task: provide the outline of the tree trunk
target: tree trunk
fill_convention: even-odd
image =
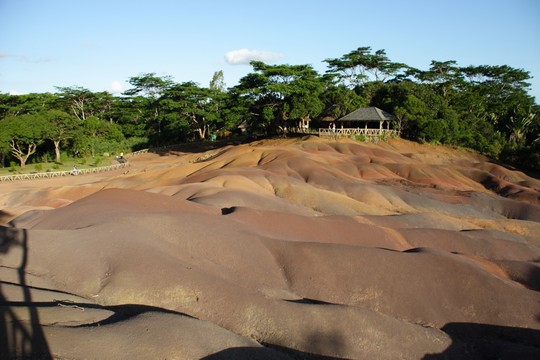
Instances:
[[[27,160],[32,154],[36,152],[37,146],[37,145],[33,143],[29,144],[26,153],[23,152],[19,145],[12,141],[10,145],[12,155],[19,160],[21,169],[23,169]]]
[[[55,151],[55,161],[56,163],[60,163],[61,159],[60,152],[60,141],[58,140],[54,140],[53,143],[54,143]]]
[[[204,127],[200,127],[196,130],[198,130],[198,133],[201,140],[204,140],[205,138],[206,132],[206,128]]]

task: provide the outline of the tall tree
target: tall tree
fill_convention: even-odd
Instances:
[[[417,72],[417,77],[424,82],[433,85],[436,90],[438,90],[443,97],[449,96],[451,91],[455,91],[462,84],[463,74],[460,67],[457,66],[457,62],[453,60],[447,61],[437,61],[433,60],[428,71],[423,71]]]
[[[511,125],[512,119],[519,117],[523,118],[528,116],[529,110],[534,104],[534,98],[528,95],[530,75],[527,71],[510,67],[506,65],[500,66],[491,66],[483,65],[481,66],[470,66],[462,69],[468,81],[467,88],[464,89],[464,93],[471,94],[477,94],[480,98],[485,117],[493,121],[497,129],[505,134],[508,138],[511,133]]]
[[[405,64],[391,62],[384,49],[378,50],[373,53],[371,47],[360,47],[339,58],[323,60],[328,64],[329,69],[326,73],[333,73],[338,75],[343,84],[347,85],[352,88],[362,85],[369,81],[385,81],[396,75],[401,71],[407,69]]]
[[[297,126],[296,122],[291,124],[289,120],[309,119],[319,115],[325,107],[320,99],[320,95],[324,89],[323,83],[318,73],[309,65],[268,65],[262,62],[252,62],[251,64],[256,72],[247,75],[241,79],[239,85],[234,89],[245,96],[251,104],[250,109],[253,119],[252,125],[263,128],[269,133],[286,132],[287,126]]]
[[[85,88],[77,86],[73,86],[71,87],[56,87],[60,101],[65,106],[65,110],[72,113],[75,117],[81,121],[85,121],[87,117],[94,115],[94,110],[92,106],[94,95],[91,91]]]
[[[80,125],[73,134],[72,147],[72,151],[78,156],[88,154],[94,157],[103,152],[111,152],[117,150],[125,138],[117,124],[101,119],[95,116],[90,116],[83,122]]]
[[[150,126],[154,125],[156,126],[157,138],[158,144],[161,136],[161,129],[160,104],[159,99],[166,90],[174,84],[173,79],[169,76],[164,76],[160,77],[153,73],[145,73],[135,77],[132,77],[127,81],[134,87],[125,91],[124,94],[131,97],[139,97],[144,99],[145,107],[145,114],[143,114]]]
[[[177,121],[186,121],[189,125],[198,135],[199,139],[205,139],[209,130],[219,118],[218,114],[214,106],[212,96],[217,92],[199,86],[192,81],[172,86],[165,92],[160,100],[161,105],[168,114],[173,114],[177,115]],[[168,119],[173,119],[169,115]]]
[[[78,125],[77,121],[74,117],[63,111],[59,110],[48,110],[37,115],[43,118],[46,124],[46,130],[44,134],[44,137],[51,140],[54,144],[55,160],[58,164],[61,160],[61,155],[60,148],[61,144],[71,138]]]
[[[0,138],[8,142],[11,154],[19,161],[21,169],[23,169],[29,157],[35,153],[38,147],[44,140],[44,136],[46,129],[46,122],[40,117],[33,114],[25,114],[18,116],[11,116],[7,117],[1,121],[0,134],[1,132]]]
[[[209,85],[210,90],[213,90],[221,92],[225,92],[226,88],[226,85],[224,79],[224,74],[222,70],[218,70],[220,71],[215,72]]]
[[[33,114],[54,108],[56,105],[57,98],[54,94],[48,93],[30,93],[32,94],[16,95],[0,94],[0,119],[9,115],[17,116],[24,114]]]

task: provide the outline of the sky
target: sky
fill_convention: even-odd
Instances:
[[[432,61],[456,61],[458,66],[481,65],[505,65],[529,71],[532,76],[530,94],[540,103],[540,0],[397,0],[375,1],[351,0],[276,0],[268,1],[246,0],[104,0],[75,1],[71,0],[0,0],[0,93],[18,94],[56,92],[56,87],[81,87],[94,91],[108,91],[117,95],[130,87],[128,80],[141,74],[154,73],[158,76],[169,76],[177,83],[192,81],[207,87],[214,73],[222,70],[227,88],[235,86],[241,78],[253,71],[248,61],[259,60],[269,64],[312,65],[321,75],[328,69],[324,60],[338,58],[360,47],[369,46],[374,51],[383,49],[391,61],[403,63],[427,71]]]

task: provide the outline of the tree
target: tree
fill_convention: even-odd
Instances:
[[[325,83],[323,92],[321,93],[320,98],[324,105],[323,116],[330,116],[334,118],[339,118],[357,109],[357,108],[367,106],[367,102],[365,98],[359,95],[353,90],[340,83],[335,81],[336,74],[325,74],[322,79]]]
[[[264,129],[267,133],[286,132],[287,124],[291,120],[309,119],[319,115],[325,107],[319,97],[324,89],[323,83],[317,72],[309,65],[269,65],[255,61],[251,63],[256,73],[251,73],[242,78],[235,90],[248,100],[252,117],[251,127]],[[290,126],[296,126],[293,122]]]
[[[144,117],[146,110],[147,101],[142,96],[129,98],[127,97],[115,97],[111,106],[110,117],[114,123],[118,124],[121,128],[123,133],[127,138],[132,137],[144,137],[147,135],[146,130],[146,123]]]
[[[1,155],[0,162],[0,166],[4,167],[6,158],[10,153],[11,131],[6,131],[8,130],[5,126],[4,120],[0,119],[0,157]]]
[[[371,47],[360,47],[339,58],[323,60],[328,64],[329,69],[327,73],[337,74],[342,83],[352,88],[362,85],[369,81],[381,81],[383,82],[396,75],[402,70],[409,68],[405,64],[391,62],[387,56],[385,50],[377,50],[373,55]]]
[[[209,87],[210,90],[214,90],[220,92],[225,92],[226,88],[226,85],[224,81],[224,75],[222,70],[215,72],[210,82]]]
[[[441,62],[441,61],[432,60],[430,69],[428,71],[416,73],[417,78],[426,83],[433,85],[434,89],[438,90],[443,97],[447,97],[452,90],[456,90],[458,86],[462,83],[463,75],[461,69],[457,66],[457,62],[453,60]]]
[[[31,114],[26,114],[18,116],[11,116],[6,118],[1,121],[0,138],[8,142],[11,154],[19,161],[21,169],[24,168],[29,157],[36,152],[37,148],[43,141],[46,128],[46,123],[41,117]]]
[[[44,119],[46,123],[46,129],[44,137],[51,140],[54,144],[55,160],[58,164],[61,160],[60,153],[60,147],[61,143],[66,141],[72,137],[74,132],[77,127],[77,120],[73,117],[65,112],[60,110],[48,110],[48,111],[37,114]]]
[[[81,121],[85,121],[87,117],[95,115],[91,106],[93,96],[95,95],[89,90],[82,87],[75,86],[71,87],[55,87],[59,92],[58,96],[60,101],[64,105],[66,112],[68,111],[72,113],[75,117]]]
[[[501,66],[491,66],[484,65],[480,66],[470,66],[462,69],[468,81],[467,86],[464,90],[469,94],[478,94],[483,108],[483,117],[492,121],[497,130],[505,134],[507,138],[510,138],[513,119],[527,117],[530,109],[534,104],[534,98],[527,94],[530,87],[530,85],[527,81],[531,78],[529,72],[520,69],[516,69],[505,65]],[[470,103],[465,106],[470,107]]]
[[[30,93],[32,94],[16,95],[0,94],[0,119],[10,115],[15,116],[26,114],[33,114],[54,108],[57,97],[50,93]]]
[[[93,158],[98,154],[106,152],[113,152],[120,149],[125,138],[118,125],[105,120],[102,120],[95,116],[91,116],[86,119],[86,121],[81,124],[73,134],[73,151],[77,156],[88,154],[88,149],[90,154]]]
[[[160,142],[161,130],[160,104],[159,99],[166,90],[174,84],[170,76],[157,77],[155,73],[146,73],[136,77],[132,77],[127,81],[134,87],[125,91],[124,94],[133,98],[135,97],[139,97],[139,104],[144,100],[144,109],[145,111],[143,115],[149,123],[150,127],[154,124],[156,125],[157,139],[158,143]]]
[[[231,109],[226,109],[226,104],[230,97],[226,90],[226,86],[224,79],[223,71],[220,70],[214,73],[213,77],[209,85],[209,100],[208,109],[210,112],[214,112],[216,116],[209,129],[212,132],[218,131],[222,129],[226,124],[225,117],[226,119],[225,113],[231,114]]]
[[[199,87],[195,82],[186,82],[174,85],[167,89],[160,100],[160,104],[167,113],[169,121],[175,119],[171,114],[176,114],[176,121],[186,121],[189,125],[198,135],[200,139],[205,139],[210,128],[214,126],[219,117],[217,110],[211,96],[216,95],[217,91],[213,91],[207,88]]]

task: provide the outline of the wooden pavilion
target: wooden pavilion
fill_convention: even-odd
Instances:
[[[319,136],[346,136],[363,135],[367,137],[379,137],[398,134],[398,131],[390,129],[391,122],[396,119],[393,115],[376,107],[368,107],[364,108],[360,108],[338,119],[326,129],[319,129]]]

